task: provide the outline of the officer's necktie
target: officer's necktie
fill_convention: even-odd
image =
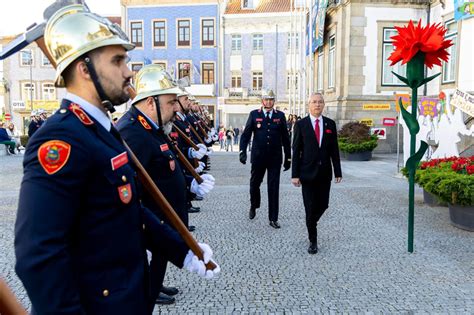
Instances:
[[[266,119],[268,123],[270,120],[270,112],[266,112]]]
[[[316,119],[315,124],[315,134],[318,145],[319,147],[320,145],[320,132],[319,119],[320,118]]]

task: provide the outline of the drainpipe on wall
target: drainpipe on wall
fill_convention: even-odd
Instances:
[[[279,63],[278,58],[279,57],[278,50],[278,24],[276,24],[276,57],[275,74],[275,84],[274,93],[276,96],[276,102],[278,99],[278,61]]]

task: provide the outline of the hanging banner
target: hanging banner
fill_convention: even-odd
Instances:
[[[374,126],[374,122],[372,118],[363,118],[358,121],[362,124],[368,125],[366,126],[372,127]]]
[[[407,107],[411,105],[410,100],[410,95],[408,94],[395,94],[395,98],[396,110],[398,114],[400,111],[399,104],[399,100],[401,97],[402,103],[405,109],[407,109]]]
[[[438,99],[434,98],[424,97],[422,97],[419,102],[419,111],[420,115],[425,116],[430,116],[433,118],[438,116],[438,107],[437,109],[438,103]]]
[[[473,17],[474,15],[474,0],[454,0],[454,16],[456,21]]]
[[[391,106],[391,105],[387,103],[388,104],[363,104],[363,110],[390,110]]]
[[[328,2],[328,0],[315,0],[318,1],[317,12],[315,22],[313,26],[313,39],[314,37],[313,46],[313,53],[321,46],[323,45],[324,39],[324,27],[326,14],[326,10]]]
[[[450,103],[450,105],[454,106],[458,108],[462,111],[471,116],[474,117],[474,96],[456,89],[456,90],[451,98]]]

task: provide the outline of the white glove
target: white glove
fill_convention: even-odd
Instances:
[[[212,136],[212,140],[214,141],[218,141],[218,136],[219,135],[215,134]]]
[[[212,142],[212,138],[209,136],[207,136],[204,140],[205,143],[208,144]]]
[[[195,171],[198,173],[201,173],[205,167],[205,163],[199,161],[199,163],[198,161],[199,165],[196,169],[195,167]]]
[[[203,250],[203,260],[199,260],[199,259],[190,249],[188,252],[183,263],[183,267],[190,272],[197,273],[198,275],[207,279],[210,279],[216,276],[220,273],[220,267],[211,258],[213,254],[212,250],[207,244],[203,243],[198,243],[199,247]],[[214,270],[207,270],[205,265],[211,260],[216,266]]]
[[[209,174],[205,174],[200,177],[204,180],[203,181],[200,185],[194,178],[191,184],[190,189],[191,193],[193,193],[200,197],[204,197],[206,195],[214,188],[215,180],[213,176]]]
[[[197,145],[199,149],[197,152],[194,148],[190,148],[189,153],[189,157],[191,158],[202,159],[207,152],[207,148],[205,145],[201,144],[197,144]]]

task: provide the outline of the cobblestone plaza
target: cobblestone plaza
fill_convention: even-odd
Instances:
[[[174,305],[155,307],[155,313],[188,314],[272,313],[277,314],[394,314],[474,314],[474,234],[451,226],[447,207],[429,207],[423,204],[421,190],[417,190],[415,216],[415,253],[407,253],[407,181],[397,175],[396,159],[395,155],[375,155],[373,161],[357,162],[342,161],[343,183],[332,186],[330,207],[320,221],[318,230],[319,252],[315,255],[309,255],[301,191],[290,185],[290,172],[282,173],[280,191],[280,230],[269,227],[265,179],[262,188],[262,205],[253,221],[248,220],[250,165],[241,166],[236,153],[216,153],[212,157],[211,173],[216,179],[216,186],[207,199],[194,203],[203,209],[200,213],[190,215],[190,223],[197,226],[195,235],[198,240],[207,243],[213,248],[215,260],[220,264],[222,271],[218,278],[209,281],[174,267],[169,268],[164,285],[177,286],[181,291]],[[28,297],[14,271],[13,231],[22,172],[22,156],[0,156],[0,243],[2,251],[0,258],[0,272],[25,306],[29,305]]]

